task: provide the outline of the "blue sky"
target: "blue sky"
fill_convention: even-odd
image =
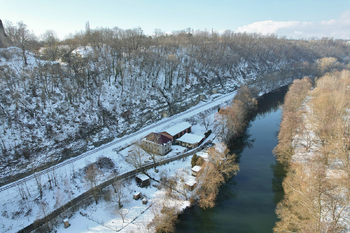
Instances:
[[[92,1],[84,0],[1,0],[0,19],[15,22],[22,21],[27,24],[29,28],[39,35],[49,28],[55,31],[61,39],[70,34],[84,29],[88,20],[91,28],[102,27],[112,28],[116,26],[123,29],[141,27],[145,34],[151,35],[156,28],[169,32],[185,29],[189,27],[195,30],[213,30],[221,32],[228,29],[240,32],[275,33],[280,36],[295,37],[321,37],[325,36],[337,38],[350,39],[350,0],[257,0],[215,0],[203,0],[199,1],[189,0],[166,1],[148,0],[106,0]]]

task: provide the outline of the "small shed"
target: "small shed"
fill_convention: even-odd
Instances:
[[[135,192],[133,195],[133,199],[136,200],[140,199],[141,197],[141,193],[139,192]]]
[[[202,167],[197,165],[193,167],[192,170],[192,176],[195,176],[196,177],[198,172],[202,169]]]
[[[68,218],[67,218],[63,220],[64,224],[64,227],[67,228],[71,225],[70,224]]]
[[[140,174],[136,175],[136,180],[137,184],[141,187],[146,187],[150,185],[150,181],[149,177],[144,174]]]
[[[142,200],[142,204],[147,204],[148,203],[148,199],[147,198],[143,198]]]
[[[196,186],[197,186],[197,181],[196,183],[195,179],[188,179],[190,180],[186,181],[185,186],[187,188],[191,191],[193,191]]]

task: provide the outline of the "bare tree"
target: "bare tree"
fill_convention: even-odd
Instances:
[[[175,225],[178,220],[178,215],[177,210],[175,206],[169,207],[163,202],[161,203],[156,203],[152,205],[151,210],[154,216],[153,220],[149,223],[147,227],[150,228],[154,228],[156,233],[170,233],[175,231]]]
[[[42,174],[40,172],[36,173],[38,172],[34,172],[34,176],[37,187],[39,192],[40,198],[41,200],[43,195],[43,191],[42,178],[41,180],[42,176],[41,178]]]
[[[323,57],[325,58],[318,59],[316,62],[318,66],[319,74],[319,75],[323,75],[326,72],[332,71],[332,69],[337,68],[339,66],[339,62],[337,65],[337,58],[331,57]]]
[[[25,191],[22,182],[21,184],[17,184],[18,190],[18,191],[20,195],[23,200],[28,199],[28,197]]]
[[[43,217],[46,217],[49,210],[49,206],[47,202],[45,201],[40,201],[39,204],[39,208],[40,212],[45,216]],[[46,224],[50,232],[50,222],[46,222]]]
[[[208,158],[209,160],[219,172],[223,175],[225,179],[228,179],[235,175],[236,175],[239,170],[239,166],[237,162],[236,161],[236,156],[234,153],[230,154],[226,144],[222,143],[217,143],[215,146],[208,149]]]
[[[122,222],[125,223],[125,219],[128,213],[129,213],[129,209],[121,208],[117,208],[116,211],[120,216],[122,218]]]
[[[295,80],[290,87],[290,89],[286,95],[285,100],[283,111],[283,115],[282,120],[280,124],[280,131],[278,135],[278,139],[279,141],[278,145],[274,148],[274,152],[279,162],[286,164],[290,162],[291,157],[294,153],[296,146],[298,145],[296,136],[303,128],[304,124],[301,123],[303,122],[302,115],[303,111],[302,104],[308,92],[311,88],[311,83],[310,78],[306,77],[301,80]]]
[[[196,189],[196,194],[199,198],[199,206],[204,209],[209,208],[213,208],[215,205],[217,195],[219,191],[219,188],[224,181],[224,177],[223,176],[215,167],[213,163],[209,162],[205,162],[202,166],[202,168],[198,174],[196,179],[199,184],[199,188]]]
[[[127,156],[126,161],[132,165],[135,169],[144,173],[144,171],[142,168],[144,164],[145,158],[145,153],[141,146],[139,142],[137,142],[133,144],[130,151]]]
[[[211,116],[210,111],[206,110],[208,111],[201,112],[199,115],[200,119],[206,130],[207,132],[208,130],[210,125],[212,125],[212,120]]]
[[[237,94],[234,98],[230,105],[222,108],[219,111],[215,116],[216,126],[216,130],[217,132],[224,142],[226,142],[232,138],[232,137],[236,137],[243,133],[246,127],[249,118],[256,108],[257,104],[256,100],[253,96],[250,91],[246,86],[242,86],[237,92]]]
[[[42,38],[45,44],[45,46],[43,49],[43,54],[46,59],[53,61],[57,60],[57,59],[59,55],[59,38],[58,38],[56,33],[52,30],[47,30],[42,36]]]
[[[34,46],[36,43],[37,39],[34,33],[29,31],[26,24],[25,24],[21,21],[17,23],[17,26],[13,26],[12,22],[8,22],[5,30],[8,37],[13,44],[15,46],[19,47],[22,51],[22,55],[24,62],[25,65],[28,65],[27,60],[27,50],[31,50]]]
[[[127,192],[128,190],[126,186],[125,188],[125,184],[123,184],[121,180],[117,180],[113,182],[112,185],[114,191],[114,195],[112,195],[112,199],[116,202],[118,203],[118,209],[120,209],[124,206],[123,205],[122,203],[126,203],[127,201],[128,194]]]
[[[100,172],[96,165],[96,164],[93,163],[89,165],[86,170],[86,174],[84,177],[84,179],[88,182],[90,190],[91,190],[93,196],[96,203],[97,205],[98,203],[98,191],[96,188],[98,180],[98,179]]]
[[[216,147],[209,148],[208,153],[209,154],[208,159],[210,161],[206,161],[202,164],[202,168],[197,175],[198,188],[196,190],[196,194],[199,198],[199,206],[204,209],[209,208],[213,208],[215,205],[216,198],[219,191],[219,187],[228,179],[235,175],[239,169],[239,167],[237,163],[235,154],[229,154],[229,151],[227,147],[224,143],[219,143],[214,146]]]

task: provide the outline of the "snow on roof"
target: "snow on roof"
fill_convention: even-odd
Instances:
[[[190,179],[185,182],[186,185],[191,186],[192,186],[197,183],[195,179],[190,178]]]
[[[150,178],[144,174],[139,174],[137,175],[136,176],[136,177],[143,181],[147,180]]]
[[[197,153],[197,156],[199,156],[203,158],[204,160],[208,160],[208,156],[209,156],[207,152],[201,152],[201,151]]]
[[[200,171],[202,167],[197,165],[193,167],[192,170],[192,171],[197,172],[199,172]]]
[[[178,139],[176,140],[179,141],[191,144],[197,143],[201,141],[204,137],[202,136],[192,134],[188,133],[185,134],[181,137]]]
[[[185,130],[190,127],[192,127],[190,126],[192,125],[187,122],[184,122],[180,123],[171,127],[164,131],[173,136],[184,130]]]

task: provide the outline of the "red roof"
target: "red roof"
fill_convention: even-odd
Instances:
[[[171,139],[161,134],[157,133],[151,133],[145,137],[149,141],[155,142],[157,139],[157,143],[160,144],[165,144],[169,142],[169,141],[173,141]]]

